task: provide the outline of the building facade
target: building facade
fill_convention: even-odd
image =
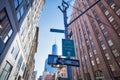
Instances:
[[[76,52],[76,58],[79,59],[80,63],[80,67],[78,68],[73,68],[73,80],[120,80],[120,1],[118,0],[101,0],[94,6],[70,25],[69,30],[73,32],[72,39],[74,40]],[[74,4],[74,7],[73,12],[71,16],[71,20],[75,19],[75,18],[85,10],[92,4],[97,0],[76,0]]]
[[[63,66],[57,70],[55,74],[55,80],[67,80],[67,76],[68,78],[67,74],[67,70],[66,66]]]
[[[38,33],[39,29],[37,28],[37,24],[39,17],[40,14],[42,10],[42,8],[45,2],[44,0],[4,0],[0,0],[0,80],[18,80],[22,79],[27,80],[31,80],[31,76],[33,75],[34,63],[34,55],[37,49],[38,40],[37,42]],[[25,73],[26,74],[28,75],[26,79]],[[28,69],[30,71],[27,73]]]
[[[50,74],[46,75],[46,76],[44,80],[55,80],[55,76],[53,75]]]

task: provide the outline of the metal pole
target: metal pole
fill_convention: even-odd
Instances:
[[[81,16],[94,6],[101,0],[98,0],[89,7],[84,11],[83,10],[82,14],[79,15],[73,20],[68,24],[67,21],[67,12],[66,12],[69,6],[64,0],[62,0],[62,9],[59,5],[58,7],[61,11],[63,14],[64,21],[65,33],[64,32],[65,36],[65,39],[69,39],[68,33],[68,29],[69,25],[70,25],[75,21]],[[72,80],[72,70],[71,66],[67,66],[67,70],[68,80]],[[66,57],[70,59],[70,52],[68,52],[68,57]]]
[[[62,10],[60,6],[57,7],[63,12],[64,23],[65,31],[65,39],[69,39],[68,34],[68,30],[67,17],[67,12],[66,12],[69,6],[64,0],[62,1],[62,5],[63,9]],[[67,70],[68,80],[72,80],[72,70],[71,66],[67,66]],[[67,55],[69,56],[66,58],[70,59],[70,55]],[[68,54],[71,54],[69,52],[68,52]]]

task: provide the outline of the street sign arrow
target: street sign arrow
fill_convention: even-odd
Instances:
[[[64,65],[73,66],[79,67],[79,60],[66,58],[58,58],[58,64]]]
[[[51,65],[63,65],[72,66],[79,67],[79,60],[67,58],[61,58],[61,57],[57,55],[51,55],[53,54],[49,55],[48,56],[48,64]]]

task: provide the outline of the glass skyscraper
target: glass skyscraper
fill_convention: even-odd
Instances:
[[[52,67],[49,65],[48,64],[48,59],[46,59],[45,64],[44,72],[45,71],[47,71],[51,73],[52,74],[54,74],[57,69]],[[54,44],[52,46],[52,53],[53,55],[57,55],[57,46],[58,45]]]
[[[52,53],[53,55],[57,55],[57,46],[58,45],[54,44],[52,46]]]

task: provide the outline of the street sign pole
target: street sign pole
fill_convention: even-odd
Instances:
[[[62,11],[64,20],[65,34],[65,39],[69,39],[68,34],[68,30],[67,17],[67,12],[66,12],[69,7],[69,5],[63,0],[62,3],[62,9],[59,5],[58,8]],[[67,70],[68,80],[72,80],[72,70],[71,66],[67,66]],[[66,53],[68,53],[68,57],[66,58],[70,59],[70,54],[72,53],[68,52]]]
[[[72,31],[70,35],[68,33],[68,29],[69,25],[73,23],[75,21],[81,16],[94,6],[101,0],[98,0],[84,11],[83,10],[82,14],[79,15],[73,20],[68,24],[67,21],[67,10],[69,7],[68,3],[63,0],[62,1],[62,9],[59,5],[58,7],[61,11],[63,13],[64,23],[65,31],[59,30],[51,30],[52,32],[56,32],[63,33],[63,31],[65,35],[65,39],[68,39],[69,41],[69,37],[71,37],[72,33]],[[72,80],[72,71],[71,66],[67,66],[67,68],[68,80]],[[67,58],[70,59],[72,53],[68,51],[68,53],[67,51],[68,55]]]

